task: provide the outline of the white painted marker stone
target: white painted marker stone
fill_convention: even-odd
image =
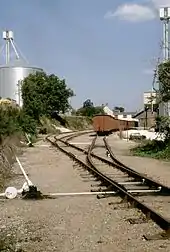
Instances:
[[[9,187],[5,190],[5,194],[6,198],[10,199],[14,199],[17,195],[17,189],[14,187]]]

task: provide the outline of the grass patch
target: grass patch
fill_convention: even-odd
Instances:
[[[6,185],[8,180],[12,178],[13,173],[12,169],[12,165],[15,161],[14,154],[15,153],[21,152],[20,143],[22,136],[18,133],[11,137],[7,137],[0,146],[0,190],[4,189],[4,188]]]
[[[40,119],[41,126],[39,128],[39,133],[42,134],[57,134],[55,135],[59,134],[60,131],[55,129],[53,125],[60,126],[60,123],[53,119],[50,119],[44,116],[43,115]]]
[[[136,156],[148,157],[153,158],[166,160],[170,160],[170,144],[163,141],[152,140],[149,140],[145,141],[138,146],[132,149],[131,148],[131,153]]]
[[[63,119],[67,121],[67,128],[71,130],[81,130],[92,129],[92,122],[90,118],[89,117],[81,116],[62,116]],[[44,134],[59,134],[60,132],[60,131],[55,129],[53,125],[57,126],[58,127],[63,127],[58,121],[54,119],[50,119],[44,116],[40,118],[41,126],[39,130],[39,132],[44,132]]]
[[[75,130],[81,130],[92,129],[92,122],[91,118],[84,116],[65,116],[64,118],[68,123],[70,129]]]

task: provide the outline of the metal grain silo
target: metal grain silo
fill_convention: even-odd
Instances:
[[[4,31],[3,34],[3,38],[5,41],[5,54],[6,64],[4,65],[0,65],[0,97],[5,98],[9,98],[15,100],[20,106],[21,96],[20,87],[19,83],[26,77],[30,74],[34,74],[38,71],[39,72],[43,71],[43,69],[39,68],[29,65],[25,59],[23,61],[19,54],[16,47],[16,43],[14,42],[13,33],[12,31]],[[11,60],[12,56],[11,51],[12,48],[16,57],[16,60]]]
[[[17,101],[18,104],[19,100],[18,102],[19,96],[19,91],[18,82],[22,80],[30,74],[34,74],[38,71],[44,71],[40,68],[34,67],[24,64],[18,60],[13,64],[9,64],[2,66],[0,66],[0,97],[5,98],[10,98]]]

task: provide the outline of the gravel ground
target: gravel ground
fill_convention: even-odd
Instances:
[[[67,252],[71,251],[78,252],[84,252],[88,251],[101,252],[109,251],[120,252],[139,252],[170,251],[170,241],[166,240],[146,241],[142,238],[143,235],[154,234],[160,231],[158,227],[152,222],[132,225],[127,222],[127,218],[134,217],[138,218],[142,215],[135,209],[127,208],[125,204],[120,204],[120,198],[107,198],[99,200],[94,196],[76,196],[74,197],[64,197],[56,199],[37,201],[27,201],[19,199],[9,200],[1,200],[0,223],[0,229],[7,233],[7,237],[12,237],[12,231],[14,234],[14,240],[18,248],[23,248],[17,251],[34,252],[44,252],[53,251]],[[20,159],[30,178],[38,187],[43,193],[54,192],[76,192],[89,191],[96,182],[84,171],[79,167],[75,166],[71,160],[62,153],[54,149],[48,143],[40,140],[34,148],[27,148]],[[23,178],[20,176],[11,181],[10,186],[16,185],[18,189],[23,183]],[[83,147],[89,142],[91,138],[87,139],[87,136],[78,137],[75,142],[86,141],[86,143]],[[20,171],[16,163],[14,169],[17,173]]]

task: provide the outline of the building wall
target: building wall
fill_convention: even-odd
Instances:
[[[156,112],[153,112],[153,113],[150,111],[147,112],[147,123],[146,120],[146,113],[145,111],[143,112],[138,116],[134,118],[139,119],[139,126],[142,127],[151,127],[155,126],[155,124]]]

